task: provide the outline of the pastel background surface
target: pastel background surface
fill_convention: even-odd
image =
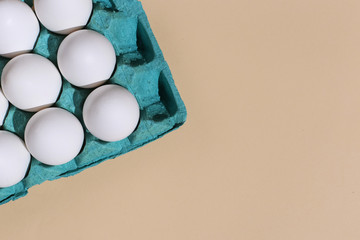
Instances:
[[[188,121],[183,127],[159,140],[115,160],[111,160],[73,177],[45,183],[31,189],[27,197],[0,207],[0,227],[1,239],[142,239],[190,240],[219,239],[266,240],[339,239],[356,240],[360,238],[360,109],[360,14],[360,2],[355,0],[295,0],[291,1],[275,0],[181,0],[142,0],[152,27],[171,69],[178,88],[188,109]]]

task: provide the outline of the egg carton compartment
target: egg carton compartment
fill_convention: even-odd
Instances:
[[[0,189],[0,204],[25,196],[29,188],[48,180],[53,180],[74,175],[88,168],[138,148],[152,141],[181,126],[186,120],[186,108],[176,88],[169,68],[164,58],[150,27],[149,23],[140,2],[136,0],[93,0],[94,6],[92,15],[86,28],[99,32],[106,36],[114,46],[117,57],[117,65],[112,77],[107,83],[117,84],[126,88],[136,97],[141,111],[139,124],[134,133],[122,141],[109,143],[99,140],[89,133],[84,124],[82,116],[82,109],[85,99],[93,89],[82,89],[73,86],[64,79],[61,94],[55,106],[65,109],[74,114],[81,122],[85,130],[85,141],[81,153],[73,160],[63,165],[55,166],[49,166],[41,163],[33,158],[26,176],[21,182],[11,187]],[[56,55],[59,46],[65,36],[52,33],[41,26],[41,32],[33,52],[48,58],[57,66]],[[23,139],[25,127],[28,121],[34,113],[25,112],[10,105],[8,114],[4,123],[3,129],[14,133]],[[0,74],[9,59],[0,57]],[[24,0],[28,5],[32,6],[32,0]]]

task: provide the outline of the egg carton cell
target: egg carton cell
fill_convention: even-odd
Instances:
[[[125,139],[117,142],[105,142],[98,139],[89,133],[84,124],[82,116],[82,110],[85,100],[93,89],[83,89],[75,87],[63,78],[63,84],[60,96],[54,106],[65,109],[74,114],[80,121],[85,130],[85,141],[80,154],[73,160],[65,164],[57,166],[48,166],[32,158],[30,166],[25,178],[19,183],[11,187],[0,189],[0,205],[27,195],[28,189],[45,181],[71,176],[100,163],[131,151],[151,142],[181,126],[186,120],[186,109],[173,80],[171,73],[151,29],[145,13],[140,2],[136,0],[94,0],[93,13],[86,28],[99,32],[108,38],[113,45],[116,53],[117,61],[116,67],[111,78],[106,84],[118,84],[129,90],[136,98],[139,104],[141,113],[139,123],[135,132]],[[60,44],[66,36],[53,33],[41,26],[40,34],[33,52],[48,58],[57,66],[57,51]],[[11,105],[4,123],[3,129],[14,133],[23,139],[26,124],[34,113],[24,112]],[[0,57],[0,74],[9,59]],[[27,5],[32,6],[32,0],[26,0]]]

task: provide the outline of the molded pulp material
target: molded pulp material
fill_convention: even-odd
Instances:
[[[181,126],[186,121],[186,109],[175,86],[170,70],[163,57],[162,53],[150,28],[149,23],[140,3],[136,0],[94,0],[93,14],[86,28],[97,31],[105,35],[114,46],[117,57],[117,65],[113,75],[107,83],[118,84],[128,89],[137,99],[141,112],[140,122],[135,132],[127,138],[118,142],[109,143],[98,140],[86,130],[85,135],[85,145],[80,155],[68,163],[60,166],[47,166],[32,158],[30,168],[24,180],[12,187],[0,189],[0,204],[25,196],[29,188],[48,180],[52,180],[77,174],[85,169],[96,165],[108,159],[112,159],[120,155],[140,147]],[[82,118],[82,108],[86,98],[92,90],[74,87],[63,78],[63,86],[61,94],[54,106],[66,109],[75,115],[85,128]],[[41,32],[33,52],[48,58],[56,65],[56,55],[59,45],[65,36],[52,33],[41,26]],[[25,126],[33,113],[25,112],[11,106],[4,124],[3,128],[14,133],[23,139]],[[0,74],[9,59],[0,58]],[[32,0],[26,0],[26,4],[32,5]]]

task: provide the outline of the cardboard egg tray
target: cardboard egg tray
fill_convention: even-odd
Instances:
[[[86,28],[99,32],[106,36],[114,46],[117,56],[117,65],[112,78],[107,82],[118,84],[128,89],[137,98],[141,111],[140,122],[135,132],[126,139],[118,142],[108,143],[97,139],[86,130],[82,117],[82,109],[85,99],[93,89],[83,89],[72,86],[64,78],[61,95],[54,106],[65,109],[74,114],[81,122],[85,130],[85,139],[84,146],[80,154],[73,160],[66,164],[58,166],[47,166],[33,158],[26,176],[20,183],[11,187],[0,189],[0,204],[25,196],[29,188],[48,180],[53,180],[74,175],[88,168],[138,148],[152,141],[181,126],[186,121],[186,109],[176,88],[170,71],[151,29],[145,13],[140,3],[136,0],[93,0],[94,6],[92,16]],[[56,54],[61,41],[66,37],[49,32],[41,25],[41,32],[33,52],[48,58],[57,66]],[[25,127],[33,113],[24,112],[11,105],[3,128],[14,133],[23,139]],[[10,59],[0,58],[0,75],[5,65]],[[26,3],[32,6],[32,0],[25,0]]]

